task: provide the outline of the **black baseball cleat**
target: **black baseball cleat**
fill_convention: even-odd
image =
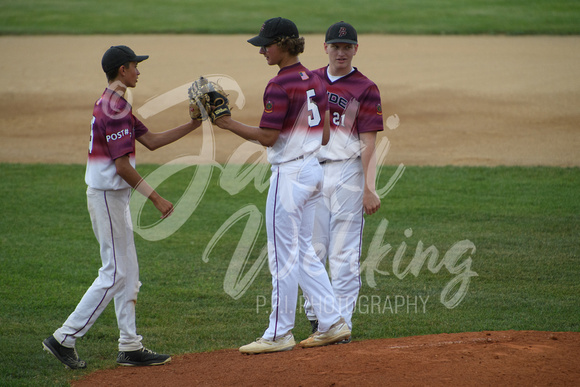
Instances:
[[[349,335],[349,337],[343,340],[337,342],[334,344],[347,344],[351,342],[351,338]]]
[[[317,319],[315,320],[309,320],[311,325],[311,333],[314,334],[318,329],[318,321]]]
[[[86,364],[83,360],[79,359],[78,355],[75,348],[69,348],[63,346],[52,336],[43,341],[43,346],[44,350],[50,353],[57,359],[62,362],[65,366],[71,369],[79,369],[86,368]]]
[[[144,347],[139,350],[131,351],[119,351],[117,359],[117,363],[124,366],[148,366],[161,365],[167,363],[171,361],[171,356],[163,354],[158,354]]]

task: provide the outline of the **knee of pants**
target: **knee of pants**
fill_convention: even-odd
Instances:
[[[139,291],[142,284],[140,281],[136,281],[138,282],[131,286],[131,288],[127,289],[127,292],[128,298],[136,303],[138,296]]]
[[[141,282],[137,282],[135,285],[131,285],[125,282],[121,283],[119,281],[117,291],[115,296],[116,298],[125,300],[127,302],[132,302],[136,303],[137,301],[139,290],[140,290]]]

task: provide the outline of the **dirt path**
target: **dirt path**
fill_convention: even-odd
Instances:
[[[383,162],[387,164],[424,165],[531,165],[580,166],[578,124],[580,120],[580,52],[580,37],[445,37],[361,36],[359,52],[354,61],[360,70],[376,82],[381,90],[385,117],[397,115],[401,124],[394,130],[386,129],[381,136],[390,140],[390,148]],[[257,125],[261,111],[261,96],[266,83],[277,71],[267,66],[257,50],[245,42],[246,36],[162,36],[0,37],[0,48],[4,54],[0,64],[0,162],[85,163],[92,106],[106,85],[100,66],[101,54],[112,44],[127,44],[137,51],[152,56],[140,66],[142,72],[137,88],[133,90],[133,104],[136,111],[149,99],[186,84],[203,74],[225,74],[236,80],[246,99],[244,109],[234,111],[235,118]],[[140,148],[137,156],[138,162],[166,163],[181,155],[197,155],[203,140],[199,130],[178,143],[152,153]],[[180,124],[188,118],[186,104],[182,103],[145,120],[151,130],[160,131]],[[326,58],[322,49],[322,36],[306,36],[307,47],[301,61],[310,68],[326,65]],[[225,162],[242,141],[216,128],[216,160]]]

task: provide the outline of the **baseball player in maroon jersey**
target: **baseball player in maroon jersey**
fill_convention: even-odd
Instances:
[[[272,277],[272,309],[268,327],[260,339],[239,348],[241,353],[260,353],[290,350],[296,345],[291,330],[294,326],[299,284],[307,293],[319,322],[318,331],[299,344],[305,347],[327,345],[350,337],[350,330],[340,315],[328,276],[320,260],[316,256],[311,242],[315,207],[321,195],[322,181],[322,170],[316,156],[323,140],[324,118],[327,102],[326,91],[319,78],[302,65],[297,57],[304,49],[304,39],[300,37],[296,25],[290,20],[278,17],[265,21],[258,35],[248,40],[252,45],[260,47],[259,53],[265,57],[269,65],[277,65],[280,71],[266,86],[263,98],[264,109],[259,127],[249,126],[227,117],[216,120],[215,124],[248,140],[258,141],[268,147],[268,160],[273,166],[266,206],[266,218],[269,266]]]
[[[383,124],[380,94],[377,85],[352,66],[352,61],[358,50],[357,32],[353,26],[342,21],[329,26],[326,34],[324,47],[329,59],[329,65],[312,72],[322,79],[327,89],[331,121],[330,140],[320,151],[318,157],[324,171],[323,196],[316,209],[313,244],[324,265],[328,259],[333,289],[338,302],[341,314],[352,331],[352,318],[360,288],[359,262],[364,222],[363,214],[371,215],[380,208],[380,199],[375,190],[376,169],[375,146],[377,132],[383,131]],[[305,310],[315,332],[318,322],[316,311],[309,303],[307,298]]]
[[[76,340],[85,335],[112,299],[120,332],[117,362],[122,365],[131,366],[157,365],[170,362],[171,356],[156,353],[143,347],[141,336],[137,334],[135,318],[135,307],[140,286],[138,262],[135,248],[129,202],[132,187],[149,198],[165,219],[172,213],[174,205],[162,197],[145,182],[135,168],[135,139],[150,150],[154,150],[179,139],[198,127],[201,122],[193,121],[162,133],[153,133],[133,115],[131,106],[124,97],[127,88],[135,88],[140,73],[136,65],[149,56],[138,56],[128,46],[113,46],[106,51],[102,59],[102,66],[109,84],[94,106],[86,174],[88,208],[95,235],[99,243],[102,263],[98,276],[86,292],[74,311],[55,333],[43,342],[43,348],[71,369],[86,368],[86,363],[79,359],[75,346]]]

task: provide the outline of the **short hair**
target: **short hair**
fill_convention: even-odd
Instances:
[[[277,43],[278,47],[279,47],[286,51],[293,56],[298,56],[299,54],[304,52],[305,42],[303,37],[294,38],[286,37],[282,37]]]
[[[121,66],[129,67],[131,62],[127,62],[107,72],[106,73],[107,81],[110,82],[111,82],[117,78],[118,74],[118,72]]]

